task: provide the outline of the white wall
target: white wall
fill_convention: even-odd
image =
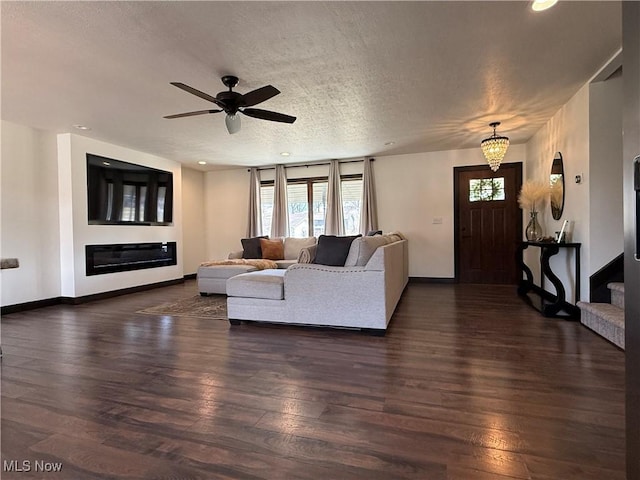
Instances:
[[[581,252],[581,299],[588,299],[588,281],[590,273],[590,260],[589,229],[590,225],[589,172],[589,85],[585,85],[538,131],[526,145],[527,161],[525,179],[536,179],[548,182],[552,162],[555,152],[562,152],[565,175],[565,202],[563,215],[560,220],[553,220],[548,204],[538,218],[548,236],[561,229],[563,221],[567,218],[571,223],[571,241],[582,243]],[[567,251],[563,250],[551,259],[552,270],[563,281],[569,302],[573,301],[575,289],[574,259]],[[534,272],[539,280],[539,251],[533,247],[525,251],[525,260]],[[582,183],[576,184],[574,180],[576,175],[582,175]],[[553,293],[553,288],[548,281],[544,287]]]
[[[571,221],[571,240],[581,243],[581,279],[580,300],[589,301],[589,277],[623,251],[622,188],[622,80],[620,76],[614,76],[608,81],[585,84],[527,143],[527,167],[525,177],[548,181],[553,156],[557,151],[562,152],[565,172],[565,206],[561,220],[553,220],[548,206],[540,217],[548,236],[560,229],[565,218]],[[572,301],[575,290],[574,260],[564,250],[550,261],[553,269],[567,289],[567,299]],[[525,257],[528,265],[538,267],[537,251],[530,251]],[[575,183],[575,175],[582,175],[582,184]],[[547,282],[547,288],[553,292],[553,287]],[[537,267],[534,274],[539,275]]]
[[[181,165],[176,162],[111,144],[72,134],[58,134],[61,181],[71,185],[70,200],[66,198],[70,193],[64,193],[65,199],[60,211],[61,225],[73,225],[73,243],[65,242],[61,244],[61,258],[73,264],[63,272],[61,296],[76,297],[176,279],[183,277],[182,207],[182,190]],[[173,172],[173,225],[167,226],[95,225],[88,225],[87,200],[86,152],[115,159]],[[147,242],[177,241],[178,265],[164,267],[90,276],[86,277],[85,254],[85,246],[92,244]],[[68,236],[68,232],[61,232],[61,238]],[[71,179],[65,177],[70,171]]]
[[[590,145],[589,168],[590,227],[589,240],[591,255],[591,273],[593,274],[623,252],[624,248],[623,203],[623,163],[622,140],[622,75],[617,75],[605,81],[590,84]]]
[[[378,156],[373,164],[377,195],[380,228],[386,232],[398,230],[409,238],[409,249],[410,275],[418,277],[450,278],[454,277],[453,166],[487,165],[481,152],[478,148],[452,151],[390,156]],[[249,172],[244,168],[240,169],[207,172],[206,177],[206,199],[207,251],[208,259],[225,258],[230,251],[241,249],[240,239],[246,235],[248,204]],[[314,166],[287,169],[288,178],[300,178],[327,175],[329,166]],[[504,162],[525,162],[525,145],[511,145]],[[362,173],[362,162],[341,164],[341,174]],[[273,171],[261,171],[261,179],[273,179]],[[431,224],[434,217],[442,217],[442,224]]]
[[[194,274],[204,254],[204,174],[189,170],[183,183],[188,190],[184,209],[182,170],[180,163],[74,134],[55,134],[3,121],[1,125],[2,143],[0,162],[0,229],[0,252],[3,258],[19,258],[21,268],[1,270],[1,305],[6,306],[63,296],[76,297],[182,278],[185,266]],[[170,171],[174,174],[174,206],[172,226],[89,225],[87,220],[86,175],[86,152]],[[87,277],[85,271],[85,245],[93,244],[176,241],[178,246],[178,264],[173,266]],[[186,210],[187,240],[183,241],[183,210]]]
[[[409,241],[409,275],[417,277],[453,278],[455,274],[454,255],[454,167],[462,166],[487,165],[480,148],[380,157],[376,157],[373,167],[376,184],[380,226],[383,231],[399,231],[405,234]],[[511,145],[503,163],[525,162],[525,145]],[[433,224],[434,218],[442,218],[442,224]]]
[[[1,286],[1,305],[10,305],[51,298],[59,296],[60,284],[57,163],[55,135],[42,131],[2,121],[1,126],[2,141],[0,163],[0,192],[1,200],[0,239],[0,253],[2,257],[18,258],[21,268],[2,270],[0,274]]]
[[[227,258],[229,252],[242,249],[240,240],[245,237],[248,211],[248,204],[249,174],[246,168],[238,168],[238,169],[207,172],[205,176],[205,193],[206,255],[208,260],[222,259]]]
[[[182,227],[183,237],[183,270],[184,274],[195,274],[200,263],[207,259],[206,252],[205,238],[206,234],[205,213],[205,173],[184,167],[182,169],[182,205],[183,217]]]

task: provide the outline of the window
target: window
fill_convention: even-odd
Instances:
[[[310,218],[308,192],[308,186],[306,182],[304,183],[287,183],[287,196],[289,227],[289,237],[309,237],[309,232]]]
[[[327,201],[328,182],[325,181],[321,182],[315,182],[312,184],[313,190],[312,217],[313,227],[313,236],[318,237],[325,233],[325,225]]]
[[[499,178],[479,179],[471,179],[469,182],[469,202],[484,201],[494,201],[505,200],[504,177]]]
[[[287,195],[289,222],[289,236],[298,237],[318,236],[325,233],[325,225],[328,183],[327,177],[322,178],[302,179],[292,179],[287,182]],[[357,234],[359,229],[360,211],[362,191],[362,179],[361,175],[342,176],[341,184],[345,234],[350,235]],[[261,184],[260,192],[261,202],[262,233],[270,236],[273,210],[274,192],[274,185],[272,181],[266,181]]]
[[[342,202],[344,222],[344,231],[345,235],[355,235],[359,233],[360,223],[360,218],[362,195],[363,186],[362,183],[362,178],[355,178],[351,179],[343,179],[341,183],[342,195]]]
[[[270,236],[273,210],[274,194],[274,186],[272,181],[270,185],[261,185],[260,189],[261,207],[262,233],[264,235]]]

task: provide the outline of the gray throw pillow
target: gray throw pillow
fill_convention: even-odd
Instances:
[[[316,255],[313,263],[331,266],[344,266],[352,242],[362,235],[350,236],[339,236],[321,235],[318,240],[316,251]]]
[[[242,258],[247,259],[262,259],[262,252],[261,248],[260,239],[267,239],[269,236],[259,236],[261,237],[256,237],[241,239],[243,250]]]

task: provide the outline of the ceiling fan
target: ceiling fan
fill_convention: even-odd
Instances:
[[[221,78],[222,82],[230,90],[219,92],[215,97],[180,82],[171,82],[171,84],[189,93],[216,104],[221,109],[212,109],[189,112],[165,116],[164,118],[171,119],[205,114],[226,112],[225,124],[229,133],[233,134],[239,132],[241,125],[241,118],[238,112],[251,117],[266,120],[287,123],[293,123],[297,118],[277,112],[254,108],[250,108],[281,93],[278,89],[270,85],[265,86],[249,92],[245,94],[241,94],[232,90],[237,85],[239,80],[237,76],[226,75]]]

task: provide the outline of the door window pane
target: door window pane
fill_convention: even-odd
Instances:
[[[500,178],[474,179],[469,180],[469,202],[484,201],[496,201],[505,200],[504,177],[498,177]]]

